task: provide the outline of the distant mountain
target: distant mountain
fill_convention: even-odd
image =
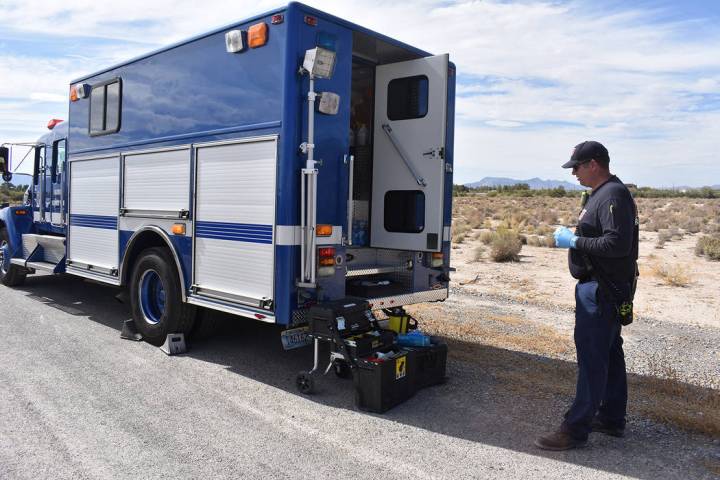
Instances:
[[[571,183],[566,181],[550,180],[543,180],[537,177],[525,180],[521,180],[502,177],[486,177],[479,181],[465,184],[468,188],[510,186],[520,184],[525,184],[529,185],[530,189],[550,189],[560,187],[562,187],[567,190],[582,190],[585,188],[577,184]]]

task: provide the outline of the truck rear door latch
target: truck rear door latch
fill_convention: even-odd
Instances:
[[[423,153],[423,156],[429,156],[435,158],[444,159],[444,147],[439,147],[441,148],[433,148]]]

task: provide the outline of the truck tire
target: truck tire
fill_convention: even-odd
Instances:
[[[206,340],[211,338],[219,333],[223,325],[226,323],[223,317],[218,312],[205,308],[198,308],[198,312],[195,321],[193,329],[190,335],[192,340]]]
[[[141,253],[134,267],[130,282],[130,299],[132,315],[137,329],[142,335],[144,340],[158,347],[164,343],[168,334],[177,333],[189,334],[193,327],[196,314],[196,307],[182,302],[181,288],[177,271],[174,260],[168,250],[163,248],[150,248]]]
[[[6,286],[18,286],[24,283],[27,273],[26,269],[10,263],[11,258],[10,257],[9,236],[6,229],[2,228],[0,231],[0,283]]]

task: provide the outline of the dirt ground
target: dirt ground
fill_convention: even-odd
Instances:
[[[574,309],[574,281],[567,270],[567,250],[523,245],[518,262],[494,263],[480,239],[480,229],[473,229],[451,252],[451,265],[456,269],[451,276],[450,296],[445,302],[415,306],[409,310],[419,319],[424,330],[446,338],[451,345],[451,358],[483,371],[498,381],[499,394],[520,398],[548,398],[559,404],[572,401],[575,386]],[[658,232],[641,232],[639,267],[641,272],[635,303],[635,323],[623,329],[630,390],[629,428],[653,438],[658,428],[668,428],[709,439],[710,445],[720,445],[720,278],[720,263],[695,255],[695,245],[700,234],[686,234],[657,248]],[[479,356],[473,345],[490,348],[493,356]],[[550,428],[558,419],[544,411]],[[556,361],[563,361],[564,368],[549,367]]]
[[[685,236],[680,240],[667,242],[662,249],[655,248],[657,236],[655,232],[642,232],[641,236],[639,266],[641,271],[635,302],[636,314],[641,322],[645,316],[670,322],[720,328],[720,264],[695,255],[694,250],[699,234]],[[467,240],[452,250],[451,262],[456,271],[451,278],[455,284],[475,293],[506,296],[514,300],[537,304],[546,304],[570,308],[574,307],[573,289],[575,282],[567,271],[567,250],[523,245],[519,262],[496,263],[486,257],[478,261],[474,261],[475,250],[481,242]],[[680,268],[689,281],[687,286],[668,286],[655,271],[658,265]]]

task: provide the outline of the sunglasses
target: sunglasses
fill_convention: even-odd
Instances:
[[[573,166],[572,169],[573,172],[580,168],[581,166],[589,164],[592,160],[593,159],[589,160],[579,163]]]

